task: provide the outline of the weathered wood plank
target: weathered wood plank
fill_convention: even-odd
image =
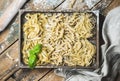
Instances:
[[[34,70],[28,69],[21,69],[16,72],[11,76],[14,80],[19,81],[37,81],[44,76],[50,71],[52,70],[50,69],[32,69]],[[9,77],[8,81],[10,79]]]
[[[38,81],[64,81],[64,78],[61,77],[54,74],[54,71],[53,70],[50,72],[45,76],[41,79]]]
[[[55,9],[58,10],[76,10],[77,11],[86,9],[87,7],[85,3],[83,3],[83,0],[65,0],[65,2],[60,5],[60,6]]]
[[[30,10],[52,10],[64,1],[65,0],[41,0],[43,1],[39,0],[32,0],[26,4],[24,8]]]
[[[0,0],[0,10],[4,11],[5,9],[13,0]]]
[[[18,64],[17,66],[18,60],[18,41],[13,45],[7,50],[6,49],[6,53],[5,51],[4,53],[0,55],[0,81],[5,79],[15,72],[15,71],[19,69]]]
[[[9,28],[7,28],[4,32],[0,33],[0,43],[2,43],[5,39],[7,36],[9,32]]]
[[[12,78],[10,78],[6,81],[17,81],[11,77]]]
[[[107,15],[108,12],[114,8],[120,6],[120,0],[113,0],[111,4],[103,11],[104,15]]]
[[[0,33],[0,54],[7,46],[7,44],[5,42],[5,38],[7,37],[9,29],[5,30],[4,32]]]
[[[1,40],[0,38],[0,54],[4,51],[15,42],[18,38],[18,32],[19,28],[18,23],[18,16],[16,19],[14,18],[6,29],[7,30],[5,30],[2,32],[0,32],[1,35],[0,36]]]
[[[6,43],[6,38],[8,37],[10,29],[10,26],[9,26],[2,32],[0,32],[0,55],[2,51],[3,51],[8,47],[10,47],[8,46],[12,44],[10,43],[9,45],[7,41]],[[0,15],[2,15],[2,14],[5,10],[8,5],[10,5],[10,3],[14,0],[0,0]]]

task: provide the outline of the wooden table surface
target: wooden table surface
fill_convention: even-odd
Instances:
[[[23,69],[19,68],[18,63],[18,54],[19,56],[18,49],[19,51],[18,46],[19,48],[18,44],[19,40],[18,35],[18,18],[16,15],[15,18],[13,20],[4,31],[0,33],[0,81],[61,81],[65,80],[61,77],[55,75],[54,73],[54,69],[32,69],[34,70],[27,69]],[[71,3],[72,0],[61,0],[55,3],[58,3],[53,5],[49,4],[50,5],[39,3],[39,5],[36,5],[36,6],[32,4],[32,0],[28,2],[27,2],[23,8],[26,9],[31,9],[35,10],[44,9],[48,10],[49,9],[55,9],[57,10],[62,9],[64,10],[69,8],[70,9],[79,10],[79,1],[81,0],[73,0],[77,2],[73,3],[75,4]],[[114,8],[118,6],[120,6],[120,0],[111,0],[113,1],[109,3],[106,8],[101,11],[101,12],[105,17],[109,11]],[[7,6],[13,1],[11,0],[0,0],[0,14],[2,14]],[[101,7],[101,2],[106,1],[108,0],[102,0],[96,4],[93,9],[97,9],[97,8]],[[68,1],[68,6],[63,6],[66,5],[66,1]],[[73,7],[69,6],[69,4],[73,4]],[[120,76],[119,76],[117,81],[120,81]],[[46,0],[42,0],[44,1]]]

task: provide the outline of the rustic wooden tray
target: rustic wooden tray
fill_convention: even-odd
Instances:
[[[38,11],[24,10],[20,10],[19,13],[19,64],[20,68],[29,68],[29,66],[25,64],[24,63],[22,57],[22,48],[23,34],[22,27],[25,21],[25,17],[24,19],[25,14],[30,13],[74,13],[79,11],[69,11],[71,10],[65,11],[59,11],[51,10],[47,11],[49,10],[45,11],[44,10]],[[84,12],[90,13],[94,14],[93,15],[96,19],[96,24],[95,28],[96,26],[95,31],[96,32],[95,39],[95,43],[97,50],[96,48],[97,51],[95,55],[95,63],[93,63],[89,66],[88,67],[78,66],[61,66],[47,65],[42,65],[34,67],[36,68],[75,68],[73,69],[78,68],[82,68],[91,69],[95,69],[99,67],[99,11],[86,11]],[[81,13],[80,10],[79,13]]]

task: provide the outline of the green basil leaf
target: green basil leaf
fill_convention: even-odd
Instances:
[[[42,44],[37,44],[33,49],[35,54],[37,54],[41,52],[42,50]]]
[[[42,44],[37,44],[37,45],[33,47],[34,48],[30,50],[29,53],[30,54],[36,54],[36,55],[42,51]]]
[[[29,60],[28,64],[31,69],[33,69],[36,65],[37,58],[37,54],[39,54],[42,50],[42,44],[37,44],[37,45],[33,47],[34,48],[29,51],[30,57],[29,55]]]
[[[35,54],[34,51],[35,50],[31,50],[30,49],[29,54]]]
[[[31,53],[29,59],[28,64],[31,69],[33,69],[36,65],[37,58],[36,55],[32,54]]]

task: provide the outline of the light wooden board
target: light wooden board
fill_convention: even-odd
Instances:
[[[52,72],[49,72],[46,76],[39,80],[40,81],[64,81],[64,78],[60,77],[56,75],[55,75],[54,71],[50,71]]]
[[[34,70],[28,69],[20,69],[12,75],[7,81],[11,80],[11,78],[15,80],[16,81],[37,81],[43,77],[44,76],[52,70],[50,69],[32,69]]]
[[[108,12],[116,7],[120,6],[120,0],[113,0],[111,4],[103,11],[104,15],[107,15]]]
[[[18,64],[17,66],[18,60],[18,41],[14,44],[2,54],[0,56],[0,81],[3,79],[6,79],[8,77],[17,70],[18,70]]]

